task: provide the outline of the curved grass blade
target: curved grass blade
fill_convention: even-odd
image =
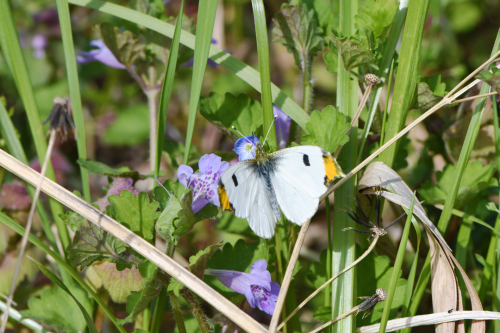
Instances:
[[[182,24],[184,5],[184,0],[182,0],[181,6],[179,12],[171,45],[166,71],[161,93],[158,116],[157,141],[156,147],[157,147],[155,163],[155,176],[158,177],[163,147],[168,108],[173,87],[174,78],[176,69]]]
[[[18,35],[14,23],[11,10],[8,1],[0,1],[0,43],[1,49],[15,82],[18,91],[21,97],[26,112],[31,133],[39,161],[44,161],[47,148],[47,144],[40,128],[41,124],[38,110],[30,78],[20,44]],[[64,212],[61,204],[49,197],[50,206],[56,224],[63,248],[66,249],[70,242],[68,231],[64,222],[58,216]],[[55,174],[51,162],[49,161],[46,176],[50,179],[55,181]]]
[[[96,293],[83,279],[77,271],[72,267],[57,253],[53,251],[39,239],[32,234],[30,234],[28,239],[33,244],[50,256],[74,278],[76,282],[82,286],[101,307],[108,316],[120,333],[127,333],[127,331],[121,326],[117,324],[117,319],[105,303]],[[16,232],[20,235],[24,235],[25,229],[16,222],[6,215],[0,212],[0,222]]]
[[[192,80],[190,93],[189,110],[189,114],[186,137],[184,160],[184,164],[188,164],[190,148],[192,140],[195,122],[197,114],[200,95],[210,49],[214,25],[217,6],[217,0],[204,0],[199,2],[198,13],[198,17],[196,29],[196,38],[194,50],[194,61],[192,71]]]
[[[175,27],[158,19],[128,8],[107,2],[96,0],[68,0],[69,3],[97,10],[104,13],[110,14],[140,25],[164,35],[170,38],[174,36]],[[239,77],[259,92],[261,91],[260,75],[255,69],[232,56],[228,53],[211,44],[209,54],[210,59],[214,61]],[[271,83],[271,90],[273,98],[273,103],[279,107],[286,113],[303,129],[306,134],[309,133],[306,128],[305,124],[310,121],[309,116],[302,108],[276,86]],[[192,49],[195,49],[195,35],[182,30],[181,35],[180,43]]]
[[[274,117],[273,112],[270,75],[270,61],[268,35],[267,29],[266,18],[263,0],[252,0],[252,4],[255,24],[257,45],[259,64],[261,83],[261,98],[263,117],[263,126],[264,132],[270,130],[268,139],[271,146],[273,147],[277,147],[276,134],[274,127],[273,120]]]
[[[67,294],[71,296],[76,303],[80,309],[84,317],[87,324],[88,328],[91,333],[98,333],[98,332],[91,317],[83,306],[73,295],[59,278],[52,272],[43,265],[34,259],[30,258],[39,268],[42,272],[45,275],[54,283],[67,293]]]
[[[85,131],[80,90],[72,33],[71,23],[69,11],[69,6],[67,0],[56,0],[59,20],[61,31],[66,67],[69,90],[74,123],[77,129],[76,138],[78,157],[81,159],[86,159],[86,146]],[[84,199],[88,202],[90,202],[90,189],[88,171],[80,165],[80,171],[82,182],[82,187]]]

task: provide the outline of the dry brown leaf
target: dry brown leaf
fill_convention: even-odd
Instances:
[[[479,298],[470,280],[451,253],[451,250],[435,226],[428,218],[421,204],[419,203],[414,206],[413,212],[423,223],[428,233],[430,239],[431,267],[433,306],[434,312],[445,312],[451,309],[458,311],[462,310],[462,303],[461,294],[455,272],[455,265],[459,270],[464,280],[471,298],[472,308],[473,311],[482,311],[482,306]],[[413,195],[411,190],[397,173],[382,162],[376,162],[369,165],[366,170],[358,185],[358,191],[368,194],[378,193],[369,188],[382,188],[388,191],[382,191],[382,196],[395,203],[403,206],[409,209]],[[436,326],[436,332],[441,333],[455,332],[460,333],[464,332],[464,325],[462,320],[457,322],[444,323]],[[478,333],[485,332],[485,321],[474,321],[472,325],[472,333]]]

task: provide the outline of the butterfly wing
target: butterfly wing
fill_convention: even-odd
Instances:
[[[271,205],[268,191],[263,180],[259,176],[253,163],[250,159],[236,164],[232,166],[223,173],[219,182],[219,187],[220,209],[226,211],[230,211],[237,217],[247,219],[250,227],[259,237],[266,238],[270,238],[274,235],[274,231],[277,219]]]
[[[298,146],[293,148],[284,149],[272,154],[272,160],[275,166],[275,171],[271,176],[271,181],[277,197],[278,203],[286,217],[291,221],[299,225],[310,219],[318,209],[319,199],[327,190],[328,186],[333,179],[345,176],[340,167],[330,154],[319,147],[311,146]]]

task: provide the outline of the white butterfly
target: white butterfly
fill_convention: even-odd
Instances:
[[[300,146],[279,150],[269,155],[265,152],[261,143],[255,139],[248,142],[255,146],[255,158],[242,161],[229,167],[222,175],[219,182],[219,188],[220,210],[225,211],[230,211],[239,218],[247,219],[250,227],[260,238],[271,238],[274,234],[276,221],[281,219],[280,207],[287,219],[299,225],[310,219],[317,211],[320,197],[327,191],[328,186],[334,179],[344,177],[345,175],[336,161],[328,151],[316,146]]]

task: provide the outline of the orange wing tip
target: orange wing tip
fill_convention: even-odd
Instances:
[[[328,155],[324,155],[323,157],[325,169],[325,185],[327,185],[336,178],[343,178],[346,176],[345,174],[340,167],[333,157]]]
[[[223,211],[230,211],[234,213],[235,211],[233,206],[232,203],[230,203],[227,193],[223,184],[219,184],[219,190],[218,188],[219,193],[220,205],[220,209]]]

